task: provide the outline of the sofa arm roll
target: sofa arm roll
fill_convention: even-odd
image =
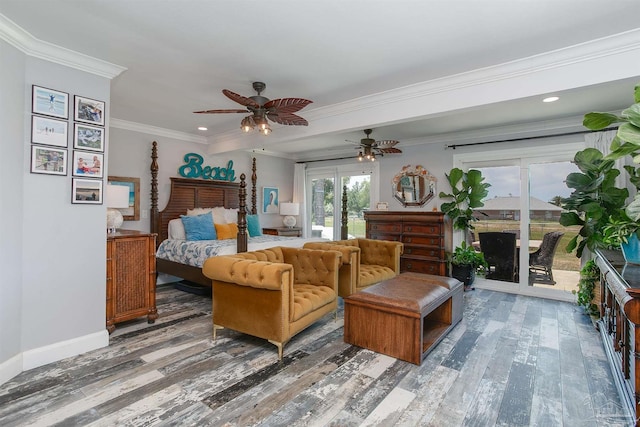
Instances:
[[[289,264],[242,259],[231,256],[219,256],[208,258],[204,264],[202,270],[204,275],[213,280],[219,281],[257,288],[273,290],[280,290],[288,286],[292,283],[293,271],[293,266]]]

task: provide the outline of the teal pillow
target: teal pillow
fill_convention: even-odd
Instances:
[[[258,216],[257,214],[255,215],[247,215],[246,218],[249,235],[251,237],[261,236],[262,234]]]
[[[217,237],[211,213],[201,214],[203,215],[191,216],[181,216],[182,221],[185,229],[186,236],[186,240],[190,241],[203,240],[216,240]]]

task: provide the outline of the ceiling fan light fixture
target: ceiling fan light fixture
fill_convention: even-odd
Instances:
[[[363,154],[361,150],[358,154],[358,159],[359,161],[363,161]]]
[[[241,122],[241,130],[246,133],[250,132],[254,127],[253,121],[252,120],[250,116],[246,116]]]
[[[261,133],[265,135],[269,135],[270,134],[272,130],[271,129],[267,124],[265,127],[260,130]]]

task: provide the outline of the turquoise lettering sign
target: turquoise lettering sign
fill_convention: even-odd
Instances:
[[[235,172],[233,169],[233,161],[229,160],[227,167],[219,167],[203,166],[204,158],[196,153],[189,153],[184,156],[185,164],[179,168],[179,173],[182,177],[189,178],[200,178],[210,180],[235,181]]]

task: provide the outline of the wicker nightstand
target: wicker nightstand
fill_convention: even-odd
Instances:
[[[302,229],[299,227],[294,227],[290,228],[286,227],[275,227],[273,228],[262,228],[262,233],[268,235],[288,236],[293,237],[302,237]]]
[[[118,232],[107,234],[106,321],[107,330],[112,333],[117,323],[146,315],[149,323],[153,323],[158,316],[156,306],[156,287],[155,234],[129,230],[119,230]]]

